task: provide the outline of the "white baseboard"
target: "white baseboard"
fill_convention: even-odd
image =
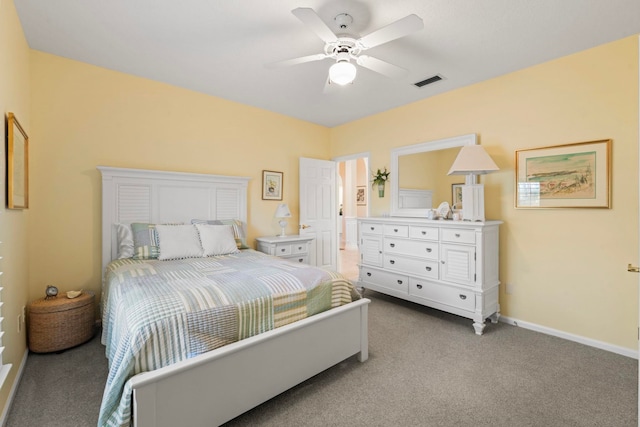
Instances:
[[[19,385],[26,365],[27,359],[29,352],[28,347],[25,351],[17,373],[8,396],[7,401],[3,409],[2,414],[0,418],[0,426],[5,426],[7,419],[9,413]]]
[[[634,350],[624,347],[617,346],[604,342],[592,339],[539,325],[505,316],[502,316],[498,319],[502,322],[549,335],[554,336],[576,342],[632,358],[638,359],[638,350]]]

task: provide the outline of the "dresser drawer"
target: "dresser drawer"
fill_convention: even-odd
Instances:
[[[277,256],[282,256],[291,255],[292,253],[292,245],[290,244],[276,244],[275,248],[275,252],[274,255]]]
[[[431,240],[438,240],[439,236],[438,228],[433,227],[415,226],[409,226],[409,237],[411,238]]]
[[[442,241],[449,242],[461,243],[470,244],[475,244],[475,230],[457,229],[442,228]]]
[[[385,288],[406,293],[408,292],[408,288],[409,278],[405,275],[387,272],[368,268],[363,266],[360,271],[360,281],[372,283]]]
[[[475,293],[444,286],[438,284],[411,278],[409,282],[409,294],[418,297],[464,310],[471,311],[475,311]]]
[[[438,279],[438,273],[439,265],[436,260],[418,259],[404,257],[391,254],[385,254],[383,264],[385,268],[400,271],[409,275],[413,275],[430,278]]]
[[[303,255],[294,256],[286,257],[286,258],[288,261],[301,263],[308,264],[309,262],[307,253]]]
[[[306,254],[308,251],[308,244],[306,243],[292,243],[291,246],[291,253],[294,254]]]
[[[437,242],[433,242],[413,240],[398,239],[386,237],[384,239],[384,247],[385,253],[392,254],[401,254],[424,258],[438,260],[439,246]]]
[[[383,227],[381,224],[362,222],[360,232],[366,234],[371,234],[382,235],[383,231]]]
[[[387,236],[408,237],[409,232],[408,231],[409,227],[405,225],[392,225],[394,224],[389,225],[385,224],[387,225],[384,225],[384,235]]]

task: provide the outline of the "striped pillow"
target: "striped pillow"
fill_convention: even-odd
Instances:
[[[131,228],[133,236],[133,259],[158,259],[160,252],[158,234],[157,235],[156,224],[144,223],[132,223]],[[182,223],[166,223],[165,225],[182,225]]]
[[[245,235],[243,222],[237,219],[215,220],[206,220],[192,219],[190,223],[195,224],[223,225],[230,225],[232,228],[237,247],[239,249],[248,249],[249,247],[246,241],[246,235]]]

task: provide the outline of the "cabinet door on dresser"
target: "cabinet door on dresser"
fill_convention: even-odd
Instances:
[[[441,257],[440,280],[470,286],[475,286],[476,277],[475,246],[465,246],[442,243],[441,246]]]

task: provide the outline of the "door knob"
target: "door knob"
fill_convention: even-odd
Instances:
[[[312,227],[310,225],[302,224],[298,227],[301,229],[304,229]]]
[[[628,264],[627,271],[630,272],[640,273],[640,268],[632,265],[633,264]]]

